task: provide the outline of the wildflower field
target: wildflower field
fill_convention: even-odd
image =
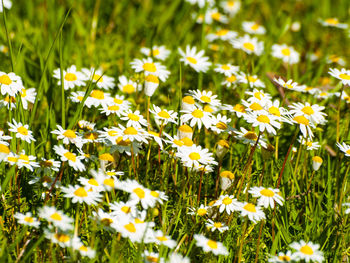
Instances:
[[[267,0],[120,0],[116,1],[60,0],[1,0],[0,13],[0,193],[0,262],[160,262],[164,263],[215,262],[350,262],[350,73],[350,0],[293,1]]]

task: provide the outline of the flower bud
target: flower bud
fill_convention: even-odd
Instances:
[[[312,156],[313,167],[314,171],[318,171],[321,166],[323,162],[322,158],[318,156],[314,156],[313,158]]]
[[[183,139],[183,138],[187,137],[191,139],[192,139],[193,133],[193,129],[189,126],[185,124],[186,125],[181,125],[178,130],[178,135],[179,139]]]
[[[216,151],[216,155],[219,159],[223,159],[223,158],[228,151],[229,149],[229,145],[227,141],[225,140],[219,140],[217,144]]]
[[[182,110],[186,110],[191,111],[195,108],[195,101],[192,96],[185,96],[184,98],[183,96],[181,107]]]
[[[157,88],[158,88],[159,84],[159,80],[157,76],[153,75],[149,75],[145,77],[145,87],[144,91],[146,95],[146,96],[151,97],[154,93]]]

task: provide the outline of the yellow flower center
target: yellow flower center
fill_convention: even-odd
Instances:
[[[110,226],[113,222],[113,220],[109,218],[103,218],[101,221],[102,224],[106,226]]]
[[[24,163],[29,164],[29,157],[27,155],[23,154],[21,154],[18,159],[21,160],[25,161],[24,162]]]
[[[24,126],[20,126],[22,127],[17,128],[17,132],[21,134],[26,136],[27,134],[28,136],[28,128],[27,130]]]
[[[195,58],[191,57],[186,57],[187,60],[192,64],[197,64],[197,60]]]
[[[350,154],[350,149],[345,152],[348,154]]]
[[[189,147],[193,145],[194,144],[192,140],[190,138],[186,137],[182,138],[181,140],[184,144],[185,146]]]
[[[163,110],[161,110],[158,114],[159,117],[167,119],[171,117],[169,113],[167,111]]]
[[[251,26],[251,30],[254,30],[255,31],[259,29],[260,25],[256,23],[255,24]]]
[[[284,255],[282,256],[278,256],[278,258],[279,260],[288,262],[292,259],[288,256]]]
[[[118,132],[114,130],[111,130],[107,132],[109,136],[113,137],[118,135]]]
[[[246,204],[243,208],[249,212],[255,213],[256,211],[255,205],[250,203]]]
[[[22,89],[21,93],[21,97],[24,98],[25,98],[27,94],[26,89]]]
[[[0,76],[0,84],[9,85],[13,82],[12,81],[9,77],[9,76],[5,74],[5,75]]]
[[[293,120],[300,124],[306,125],[307,126],[309,125],[309,121],[306,117],[302,116],[297,116],[293,118]]]
[[[79,187],[75,192],[74,190],[74,194],[79,197],[87,197],[88,195],[86,191],[83,187]]]
[[[291,52],[289,48],[283,48],[281,51],[281,53],[285,56],[290,56]]]
[[[329,18],[324,21],[327,23],[333,25],[337,25],[339,22],[340,21],[336,18]]]
[[[219,21],[221,16],[220,13],[216,12],[214,13],[212,13],[211,16],[214,20]]]
[[[240,104],[236,104],[233,108],[235,111],[243,113],[245,112],[245,107],[244,106]]]
[[[5,145],[4,144],[0,144],[0,153],[10,154],[8,153],[10,153],[10,149]]]
[[[87,252],[88,250],[89,249],[85,246],[83,245],[78,249],[81,251]]]
[[[150,256],[148,256],[146,257],[147,261],[156,263],[157,261],[158,263],[158,258],[156,257]]]
[[[315,254],[314,253],[311,247],[307,245],[304,246],[300,248],[300,252],[304,253],[303,254],[311,255]]]
[[[261,105],[255,102],[250,105],[250,109],[251,109],[255,111],[262,110],[263,108]]]
[[[262,123],[270,123],[270,119],[265,115],[261,115],[257,117],[257,120]]]
[[[99,186],[98,182],[93,178],[92,178],[88,180],[88,184],[95,186]]]
[[[183,132],[188,133],[192,133],[193,131],[191,127],[187,125],[181,125],[179,128],[180,131]]]
[[[214,226],[215,228],[219,228],[222,227],[222,223],[220,222],[214,222]]]
[[[207,212],[206,209],[200,208],[197,210],[197,214],[200,216],[204,216]]]
[[[141,118],[137,115],[132,113],[129,113],[128,116],[129,119],[133,121],[139,121],[140,119]]]
[[[205,105],[203,109],[204,112],[209,112],[210,113],[214,111],[209,105]]]
[[[49,217],[52,219],[56,221],[61,221],[62,219],[61,215],[56,212],[54,213]]]
[[[255,50],[255,46],[251,43],[249,42],[247,42],[243,44],[243,47],[248,50],[250,51],[254,51]]]
[[[203,95],[205,96],[201,96],[200,99],[201,100],[206,103],[210,103],[211,102],[211,98],[207,96]]]
[[[114,103],[118,104],[122,104],[123,102],[123,100],[115,98],[113,99]]]
[[[158,198],[159,197],[159,193],[155,191],[151,191],[150,193],[153,197]]]
[[[302,108],[301,111],[308,115],[310,115],[314,114],[314,109],[313,111],[312,107],[308,106],[306,106]]]
[[[66,73],[65,77],[64,77],[66,81],[76,81],[77,80],[77,76],[73,73]]]
[[[146,63],[143,65],[143,69],[146,71],[151,72],[156,72],[157,70],[156,65],[153,63]]]
[[[181,100],[185,103],[190,104],[195,104],[195,102],[192,96],[186,96]]]
[[[217,242],[212,240],[208,240],[207,243],[208,246],[212,249],[217,249],[218,247],[218,246]]]
[[[70,239],[70,237],[68,235],[64,234],[60,233],[62,234],[57,233],[53,236],[60,242],[65,243],[69,241]]]
[[[114,185],[114,180],[111,178],[107,179],[106,178],[103,182],[103,184],[111,187],[114,188],[115,184]]]
[[[133,223],[132,225],[131,221],[129,224],[124,225],[124,228],[128,231],[132,233],[135,233],[136,232],[136,228],[135,227]]]
[[[158,236],[160,237],[156,237],[159,241],[163,242],[168,240],[169,239],[165,236]]]
[[[82,101],[84,97],[82,96],[77,96],[77,99],[80,101]]]
[[[267,189],[264,189],[260,191],[260,194],[264,196],[271,197],[272,197],[276,194],[271,190]]]
[[[138,134],[137,130],[133,127],[128,127],[124,130],[124,134],[127,135],[136,135]]]
[[[25,218],[24,216],[24,221],[29,223],[33,223],[34,221],[35,220],[31,217],[26,216]]]
[[[68,152],[65,153],[64,156],[65,157],[69,160],[75,162],[76,162],[76,155],[75,154],[68,151]]]
[[[69,129],[67,130],[62,134],[66,137],[69,138],[76,138],[76,135],[74,131]]]
[[[180,140],[174,139],[173,142],[175,144],[178,146],[180,146],[180,147],[184,145],[184,144],[185,143]]]
[[[147,82],[151,82],[157,84],[159,84],[159,80],[157,76],[153,75],[149,75],[145,77],[145,81]]]
[[[10,162],[15,162],[13,163],[17,162],[18,158],[14,157],[9,157],[6,159]]]
[[[127,206],[123,206],[121,209],[121,211],[127,214],[131,212],[131,208]]]
[[[281,115],[281,114],[278,108],[274,106],[272,106],[268,109],[269,113],[270,113],[275,116],[276,116],[280,117]]]
[[[260,92],[255,92],[254,95],[254,97],[258,99],[259,100],[263,99],[260,97],[264,97],[264,95]]]
[[[111,111],[117,111],[121,108],[120,107],[116,105],[111,105],[113,106],[108,106],[108,110]]]
[[[350,80],[350,75],[348,74],[341,74],[340,73],[339,78],[346,80]]]
[[[218,122],[216,125],[217,128],[222,130],[226,130],[228,128],[227,124],[226,124],[223,122]]]
[[[91,97],[99,100],[103,100],[104,98],[104,92],[99,90],[93,90],[90,95]]]
[[[160,54],[160,53],[159,49],[154,49],[152,50],[153,56],[156,56]],[[150,54],[148,55],[151,55],[151,51]]]
[[[143,189],[139,188],[136,188],[132,191],[141,199],[143,199],[145,196],[145,191]]]
[[[128,84],[122,87],[122,91],[129,94],[133,93],[135,91],[135,87],[131,84]]]
[[[257,140],[258,137],[255,132],[248,131],[248,132],[244,134],[244,137],[250,140]]]
[[[226,34],[230,31],[226,29],[220,29],[222,30],[218,30],[216,33],[217,36],[223,36],[228,35]],[[227,70],[230,68],[228,66],[224,65],[224,66],[228,67],[226,68],[221,67],[225,70]]]
[[[313,158],[312,156],[312,160],[315,162],[322,163],[323,162],[322,158],[318,156],[314,156]],[[350,149],[348,151],[350,154]]]
[[[193,152],[189,154],[189,158],[192,160],[199,160],[201,158],[200,154],[196,152]]]
[[[123,137],[121,136],[116,139],[116,143],[121,146],[126,146],[130,145],[131,141],[129,139],[123,140]]]
[[[100,76],[102,75],[94,74],[93,79],[94,81],[103,82],[103,77]]]
[[[224,70],[228,70],[231,68],[229,66],[225,64],[226,65],[222,65],[221,68]]]
[[[112,155],[108,153],[104,153],[103,155],[102,153],[99,157],[100,160],[112,162],[114,161],[114,159]]]
[[[201,119],[199,118],[201,118],[205,115],[204,114],[202,110],[197,109],[193,111],[192,114],[193,117]]]
[[[258,79],[254,77],[250,76],[247,77],[247,78],[249,82],[253,82],[253,83],[257,81]]]
[[[225,197],[222,201],[222,202],[224,205],[228,205],[232,203],[232,199],[228,197]]]
[[[227,81],[231,83],[236,81],[237,79],[235,75],[231,75],[231,76],[226,78],[226,82]]]

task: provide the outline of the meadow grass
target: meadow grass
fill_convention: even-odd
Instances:
[[[39,166],[31,170],[9,162],[1,151],[0,176],[1,192],[0,262],[142,262],[148,258],[143,255],[145,250],[152,251],[165,258],[175,251],[195,262],[267,262],[270,257],[289,250],[292,243],[304,240],[319,244],[325,262],[349,262],[350,242],[348,215],[343,204],[350,202],[349,172],[350,159],[335,143],[350,142],[350,122],[349,99],[344,96],[317,97],[323,90],[333,94],[350,94],[349,86],[328,74],[329,69],[348,67],[326,61],[330,55],[342,56],[349,63],[349,30],[322,26],[319,20],[334,17],[349,26],[350,3],[346,0],[332,1],[328,0],[312,1],[249,0],[241,2],[241,10],[225,23],[196,23],[196,19],[211,8],[208,3],[201,9],[182,0],[165,1],[157,0],[84,1],[80,0],[63,1],[33,0],[29,1],[14,1],[11,9],[4,9],[1,15],[0,42],[6,48],[0,53],[2,74],[13,72],[22,79],[25,88],[35,88],[36,94],[35,101],[24,108],[20,92],[15,95],[15,108],[0,107],[0,123],[5,135],[11,135],[8,147],[12,153],[35,156]],[[177,135],[180,124],[180,117],[173,124],[156,123],[153,114],[148,111],[154,104],[182,115],[182,99],[191,90],[212,91],[223,104],[236,105],[249,98],[246,93],[253,90],[250,83],[240,83],[229,88],[222,84],[226,77],[214,71],[215,64],[231,63],[240,67],[240,71],[250,75],[256,75],[265,85],[264,91],[280,101],[280,106],[287,108],[295,102],[323,105],[327,122],[312,129],[315,141],[321,146],[313,151],[297,141],[301,133],[299,125],[284,123],[275,135],[258,129],[226,108],[219,112],[231,119],[221,134],[210,129],[193,127],[193,143],[209,150],[216,162],[211,173],[187,167],[170,143],[163,142],[163,149],[147,134],[147,144],[139,142],[140,150],[129,149],[122,153],[102,141],[84,144],[81,154],[73,143],[63,146],[77,155],[84,155],[84,171],[77,171],[66,161],[62,161],[56,171],[50,171],[51,182],[43,187],[44,165],[40,158],[63,160],[53,147],[62,143],[51,131],[57,130],[57,125],[86,135],[89,131],[78,126],[79,119],[95,123],[95,131],[127,124],[118,115],[105,116],[97,107],[87,107],[91,92],[98,89],[97,82],[109,76],[114,78],[117,85],[119,76],[124,75],[145,87],[145,74],[134,71],[130,64],[136,58],[143,58],[140,48],[164,44],[171,54],[162,63],[171,72],[149,99],[142,89],[127,95],[116,86],[106,92],[125,96],[133,112],[137,109],[147,122],[145,129],[157,132],[164,140],[168,139],[164,134]],[[94,214],[100,209],[109,214],[111,203],[129,200],[129,192],[120,185],[128,179],[135,180],[148,189],[161,191],[168,197],[168,201],[156,202],[147,209],[139,204],[137,209],[146,211],[144,221],[155,223],[154,229],[160,230],[177,243],[173,248],[151,242],[134,242]],[[256,185],[278,189],[284,199],[283,206],[275,204],[275,208],[263,209],[265,218],[254,222],[236,211],[231,213],[220,213],[214,201],[225,194],[234,196],[238,201],[257,204],[257,200],[247,191]],[[113,179],[116,187],[100,193],[100,200],[97,204],[73,203],[59,186],[79,185],[78,177],[91,178],[90,171],[101,169],[124,172]],[[241,36],[245,34],[242,28],[242,21],[257,21],[266,28],[266,33],[257,37],[264,42],[264,51],[259,57],[235,48],[227,41],[215,41],[215,46],[205,37],[221,27],[236,31]],[[65,89],[64,71],[74,64],[78,70],[93,67],[92,76],[101,67],[103,74],[95,80],[91,77],[84,80],[86,84],[73,90],[84,91],[80,104],[70,100],[72,89]],[[197,50],[203,50],[213,64],[207,72],[198,72],[181,62],[178,48],[185,50],[186,45],[197,46]],[[45,206],[53,206],[71,218],[73,228],[63,232],[40,216],[40,209]],[[285,43],[293,47],[300,53],[301,62],[291,65],[271,56],[271,45]],[[56,244],[46,230],[52,233],[65,233],[72,239],[77,235],[86,247],[90,247],[97,253],[93,258],[85,257],[80,249],[71,244]],[[201,234],[224,245],[228,252],[226,256],[203,251],[194,238],[194,234]],[[28,143],[16,137],[16,133],[10,132],[8,123],[13,123],[13,119],[29,126],[36,141]],[[279,77],[319,89],[317,94],[304,93],[286,89],[272,80]],[[243,144],[233,131],[242,127],[252,131],[258,137],[253,144]],[[29,212],[42,223],[36,228],[18,223],[15,214]],[[226,224],[230,228],[222,233],[209,231],[205,224],[209,218]],[[233,175],[230,188],[222,191],[218,180],[222,171],[230,171]],[[208,211],[205,216],[189,215],[189,208],[198,208],[202,203]],[[319,170],[313,169],[313,156],[320,156],[324,160]],[[225,139],[225,153],[222,157],[217,143]],[[313,62],[308,55],[315,52],[321,55]],[[105,153],[110,153],[108,162],[98,158]],[[295,22],[300,22],[301,30],[292,30]],[[263,138],[269,146],[268,151],[260,145]],[[53,77],[55,69],[59,69],[60,79]],[[29,183],[34,178],[40,180],[33,184]],[[6,94],[1,94],[0,98],[6,101]]]

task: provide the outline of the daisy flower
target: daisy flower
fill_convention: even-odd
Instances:
[[[258,56],[260,56],[264,50],[264,46],[263,42],[259,42],[256,37],[252,38],[248,35],[245,35],[245,36],[237,38],[238,39],[231,39],[230,42],[233,47],[237,49],[241,49],[242,50],[248,54],[254,54]]]
[[[305,116],[311,122],[315,124],[323,124],[326,122],[325,117],[327,114],[321,111],[325,109],[325,107],[324,106],[320,106],[316,104],[312,105],[308,102],[304,103],[305,104],[298,102],[300,103],[294,103],[288,106],[292,109],[289,112],[290,114],[299,115]]]
[[[154,75],[158,77],[160,80],[164,82],[168,77],[170,73],[166,68],[165,66],[158,62],[153,62],[152,58],[141,59],[136,59],[130,63],[132,68],[134,69],[136,73],[140,72],[144,72],[146,76],[150,75]]]
[[[215,232],[213,231],[217,230],[221,233],[222,233],[230,228],[223,223],[219,222],[214,222],[213,220],[209,219],[208,219],[206,223],[206,227],[212,231],[210,232]]]
[[[345,66],[346,64],[346,62],[343,57],[333,54],[334,55],[329,55],[327,58],[326,63],[330,63],[328,64],[334,63],[339,64],[341,66]]]
[[[219,212],[221,213],[225,211],[226,211],[227,214],[230,214],[235,211],[239,211],[241,206],[241,203],[232,195],[221,195],[217,201],[215,202],[213,206],[219,206]]]
[[[53,148],[57,155],[59,155],[61,159],[61,161],[65,162],[68,161],[69,166],[71,166],[74,170],[79,171],[83,171],[85,170],[85,166],[81,161],[86,158],[83,156],[78,156],[74,153],[73,153],[66,149],[61,145],[57,146],[56,144]]]
[[[198,208],[188,207],[189,211],[188,213],[189,215],[193,215],[204,216],[208,214],[208,208],[209,208],[208,206],[204,206],[202,203]]]
[[[225,41],[227,41],[231,39],[236,38],[238,34],[237,33],[237,32],[226,29],[218,29],[215,33],[211,33],[206,36],[206,37],[210,43],[218,39]]]
[[[161,230],[158,230],[153,232],[154,238],[154,243],[156,243],[158,245],[163,245],[169,247],[170,249],[174,248],[177,244],[177,242],[176,241],[171,239],[171,237],[164,234]]]
[[[249,144],[248,143],[252,146],[254,146],[258,138],[258,135],[254,132],[256,131],[249,131],[242,127],[241,126],[240,131],[234,131],[237,135],[236,134],[235,138],[241,141],[245,144]],[[259,148],[260,146],[260,145],[265,148],[267,147],[267,144],[266,139],[265,139],[263,134],[261,134],[260,137],[258,144]]]
[[[265,84],[255,75],[247,75],[242,73],[237,76],[239,82],[242,83],[249,84],[250,87],[256,87],[265,88]]]
[[[134,218],[138,215],[137,214],[138,211],[136,206],[137,202],[134,200],[130,200],[126,202],[118,201],[120,202],[115,202],[110,204],[111,215],[112,215],[118,218],[129,216]]]
[[[37,218],[33,217],[31,212],[28,212],[24,214],[17,212],[14,214],[14,218],[16,218],[19,224],[21,224],[32,227],[37,228],[39,228],[40,222]]]
[[[113,215],[111,213],[107,213],[103,211],[104,210],[100,208],[96,211],[98,212],[93,211],[92,214],[95,220],[101,224],[104,228],[108,230],[112,230],[114,227],[110,226],[117,221],[117,218]]]
[[[45,230],[45,236],[46,238],[52,240],[50,241],[58,245],[63,248],[70,247],[72,246],[72,241],[73,237],[71,235],[61,232],[50,232],[49,230]]]
[[[107,116],[111,115],[112,114],[116,115],[116,116],[120,117],[124,110],[120,105],[116,104],[103,104],[101,109],[100,107],[101,114],[102,113],[103,113]]]
[[[296,115],[292,117],[291,121],[299,126],[304,138],[306,138],[308,137],[311,141],[313,136],[314,136],[312,131],[311,128],[315,128],[315,126],[311,121],[310,123],[309,119],[302,115]]]
[[[278,256],[276,256],[269,258],[268,262],[273,263],[293,262],[298,259],[297,258],[291,251],[290,251],[285,252],[287,253],[279,252]]]
[[[192,145],[191,147],[183,147],[179,148],[177,153],[176,154],[177,157],[180,158],[183,163],[184,166],[189,167],[203,165],[217,165],[217,161],[214,161],[213,154],[209,152],[209,150],[205,148],[203,150],[201,146]]]
[[[218,72],[223,74],[228,77],[229,77],[234,74],[236,74],[239,70],[239,66],[235,66],[230,64],[216,64],[216,67],[214,69],[215,72]]]
[[[17,123],[15,119],[12,120],[13,123],[8,122],[8,124],[10,127],[9,131],[10,131],[16,134],[16,138],[20,138],[22,140],[26,141],[27,143],[31,143],[31,141],[36,141],[32,135],[32,131],[29,130],[29,125],[27,124],[24,125],[20,122]]]
[[[61,187],[61,191],[64,193],[64,197],[68,198],[72,198],[72,202],[75,203],[85,203],[89,205],[97,205],[100,201],[101,203],[101,196],[98,192],[94,191],[89,191],[89,189],[85,187],[83,187],[79,185],[71,186],[73,185],[68,185],[68,187]]]
[[[153,263],[155,262],[160,263],[164,263],[164,258],[160,258],[160,257],[159,253],[151,252],[150,252],[146,250],[142,253],[142,257],[144,258],[144,263]]]
[[[321,262],[324,260],[323,253],[323,252],[319,250],[319,246],[318,244],[314,244],[311,242],[307,242],[307,243],[303,240],[298,241],[300,242],[294,242],[289,246],[296,250],[295,255],[299,260],[305,260],[306,262],[313,261]]]
[[[63,140],[61,141],[65,144],[69,144],[70,143],[74,144],[79,148],[81,148],[83,146],[83,142],[82,137],[78,135],[75,131],[68,129],[64,129],[59,125],[57,123],[57,129],[53,131],[50,132],[53,134],[59,135],[57,137],[58,140]]]
[[[19,169],[23,167],[25,167],[31,171],[34,171],[34,167],[35,168],[39,167],[39,163],[34,161],[36,160],[36,157],[34,156],[29,155],[29,156],[25,154],[24,149],[17,157],[17,165]]]
[[[137,203],[141,202],[142,208],[146,209],[149,207],[154,207],[155,203],[150,193],[150,190],[146,188],[134,180],[127,180],[123,182],[122,182],[120,186],[116,187],[126,192],[130,193],[130,201]]]
[[[227,12],[231,18],[232,17],[240,10],[241,4],[240,0],[228,0],[226,1],[220,2],[220,4],[226,14]]]
[[[275,77],[274,81],[279,85],[284,88],[295,91],[300,91],[300,87],[298,83],[294,82],[291,79],[286,82],[286,80],[285,82],[282,78],[276,79]]]
[[[86,76],[82,73],[78,71],[77,70],[75,65],[72,65],[72,66],[65,70],[63,70],[64,88],[66,90],[73,89],[74,87],[78,87],[86,85],[85,84]],[[53,70],[54,75],[52,76],[57,79],[58,79],[57,85],[61,85],[61,72],[60,68]]]
[[[294,64],[299,63],[300,59],[300,56],[298,52],[293,49],[295,48],[285,45],[287,44],[277,45],[279,44],[276,44],[272,45],[272,56],[276,58],[282,59],[283,62],[290,64]]]
[[[98,107],[101,105],[102,106],[107,104],[111,101],[110,94],[108,93],[106,93],[101,90],[94,89],[96,90],[92,90],[90,94],[87,98],[84,105],[85,105],[89,108],[91,108],[91,106]]]
[[[265,27],[255,22],[251,21],[244,21],[242,24],[243,31],[244,31],[249,34],[265,35],[266,31]]]
[[[177,253],[173,252],[174,253],[170,253],[170,255],[168,261],[165,262],[169,263],[190,263],[190,259],[181,255]]]
[[[58,210],[54,207],[46,206],[44,206],[39,209],[39,217],[44,219],[51,223],[56,227],[63,231],[72,230],[73,228],[73,219],[64,214],[62,211]]]
[[[241,204],[240,212],[241,210],[241,216],[248,216],[249,220],[250,220],[254,223],[256,223],[261,220],[266,218],[264,213],[259,206],[255,206],[254,204],[246,202],[245,202]]]
[[[6,135],[4,135],[4,131],[0,130],[0,143],[4,144],[5,145],[10,145],[6,142],[5,141],[13,139],[11,138],[13,137]]]
[[[318,19],[318,22],[322,24],[323,26],[328,27],[334,27],[342,29],[347,29],[348,27],[349,26],[345,23],[340,23],[338,18],[329,18],[325,19]]]
[[[8,95],[14,97],[15,97],[18,92],[21,92],[22,88],[23,90],[24,88],[21,78],[14,73],[13,72],[9,73],[1,72],[0,70],[0,82],[1,94],[4,95]]]
[[[9,148],[8,145],[7,147],[8,143],[5,144],[5,143],[1,141],[0,144],[0,162],[4,161],[3,160],[8,158],[8,157],[11,153]]]
[[[21,95],[21,99],[23,107],[26,111],[28,109],[28,105],[29,103],[34,104],[37,92],[36,94],[36,92],[34,88],[27,89],[23,88],[20,93]]]
[[[336,144],[339,149],[343,152],[344,152],[345,156],[350,157],[350,145],[347,145],[344,141],[341,145],[338,141]]]
[[[91,68],[92,69],[83,68],[82,71],[85,76],[85,80],[87,81],[91,79],[92,79],[93,83],[95,83],[98,88],[101,88],[106,90],[113,89],[115,86],[113,77],[110,77],[104,74],[101,69],[97,69]]]
[[[116,132],[120,134],[117,139],[121,136],[121,139],[126,142],[128,141],[128,140],[132,142],[134,141],[148,143],[147,138],[148,138],[148,134],[144,129],[136,127],[131,126],[126,128],[123,126],[121,124]]]
[[[221,84],[229,88],[232,86],[234,87],[235,85],[239,83],[240,80],[238,79],[238,75],[234,74],[231,75],[226,77],[224,81]]]
[[[212,92],[213,91],[208,91],[202,90],[204,91],[196,90],[190,90],[189,93],[193,98],[200,102],[204,104],[208,104],[214,107],[217,107],[221,105],[221,104],[220,100],[217,99],[217,95],[213,95]]]
[[[170,55],[170,51],[164,46],[158,46],[156,45],[152,47],[152,52],[150,48],[146,48],[146,47],[141,48],[141,53],[145,55],[145,56],[152,57],[152,56],[156,59],[163,60],[168,59],[166,58]]]
[[[251,96],[248,99],[249,102],[258,102],[260,104],[265,106],[266,103],[271,100],[271,95],[255,88],[254,89],[253,91],[247,91],[244,93]]]
[[[307,150],[316,150],[320,148],[320,146],[318,142],[312,141],[312,140],[308,138],[304,138],[303,136],[299,136],[298,142],[303,145],[305,145]]]
[[[347,85],[350,86],[350,70],[343,68],[340,70],[339,70],[335,68],[330,68],[328,73],[332,76],[340,80],[341,80],[343,85]]]
[[[76,103],[80,103],[82,102],[85,95],[85,92],[83,91],[78,91],[76,92],[72,92],[70,97],[69,97],[72,102]]]
[[[252,124],[253,127],[259,127],[260,132],[267,130],[267,132],[276,135],[276,131],[275,128],[280,130],[281,126],[282,125],[278,122],[278,118],[274,115],[271,114],[266,111],[262,111],[258,113],[254,112],[252,113],[247,113],[244,117],[247,122]]]
[[[273,208],[275,207],[275,202],[282,206],[283,206],[283,201],[284,201],[283,197],[280,196],[280,192],[279,189],[268,188],[262,187],[253,187],[248,191],[254,198],[258,198],[258,206],[263,206],[266,208],[270,207]]]
[[[202,235],[196,234],[195,233],[194,237],[197,246],[202,248],[204,252],[211,252],[215,254],[216,255],[222,255],[226,256],[229,254],[225,246],[220,242],[209,239]]]
[[[72,243],[73,249],[78,251],[81,256],[91,258],[91,259],[95,257],[96,255],[96,251],[89,247],[84,245],[80,240],[79,238],[75,237],[74,236]]]
[[[204,56],[204,50],[200,50],[197,54],[197,48],[195,47],[191,47],[188,45],[187,44],[186,49],[185,53],[181,48],[178,48],[178,52],[180,53],[181,57],[180,61],[184,62],[185,65],[189,65],[197,72],[204,72],[208,71],[209,67],[211,66],[211,62],[208,62],[209,58]]]
[[[200,8],[201,8],[205,7],[206,3],[208,6],[212,6],[216,3],[215,2],[214,0],[187,0],[185,1],[193,5],[197,4]]]
[[[110,97],[108,102],[107,105],[117,105],[124,109],[124,110],[128,110],[130,107],[130,102],[126,100],[125,101],[125,97],[120,95],[115,95],[114,97]]]
[[[140,90],[140,88],[138,84],[130,79],[123,75],[118,78],[119,83],[118,84],[118,88],[124,93],[131,94],[135,92],[137,91],[135,90]]]
[[[200,108],[196,108],[196,107],[192,110],[182,110],[180,111],[184,114],[181,117],[181,121],[184,123],[188,123],[186,122],[190,121],[189,125],[192,127],[193,127],[197,124],[198,125],[198,129],[200,130],[202,126],[202,124],[208,129],[212,124],[212,114],[207,112]]]
[[[172,110],[167,111],[169,110],[162,109],[159,107],[153,104],[153,109],[154,110],[150,109],[150,112],[154,114],[154,117],[158,124],[163,123],[161,124],[166,125],[168,122],[177,123],[177,112],[175,112]]]
[[[136,128],[140,128],[143,126],[147,126],[147,120],[141,115],[139,110],[134,111],[128,110],[122,113],[121,121],[122,120],[127,121],[127,122],[126,126],[129,127],[131,126]]]

